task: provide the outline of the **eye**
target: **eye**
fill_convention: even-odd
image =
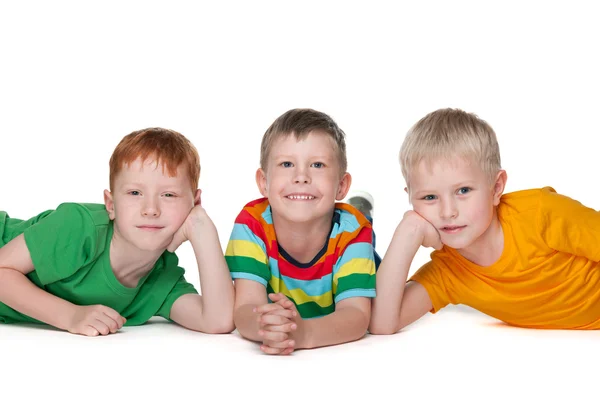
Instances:
[[[283,161],[285,162],[280,163],[281,166],[285,168],[289,168],[293,166],[293,164],[292,163],[288,161]]]
[[[127,193],[133,196],[139,196],[140,194],[140,192],[136,190],[131,190],[133,191],[130,191]]]
[[[422,198],[422,199],[427,201],[431,201],[436,199],[436,196],[434,195],[427,195]]]
[[[472,189],[468,187],[463,187],[458,190],[458,194],[465,194],[469,193]]]
[[[324,163],[320,162],[315,162],[311,164],[311,167],[317,168],[319,169],[324,167],[325,166]]]
[[[164,197],[171,198],[175,197],[177,196],[173,193],[166,193],[165,192]]]

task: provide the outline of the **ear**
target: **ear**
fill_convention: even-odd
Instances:
[[[350,174],[346,172],[342,177],[339,183],[338,188],[336,195],[336,200],[339,201],[343,200],[346,196],[347,195],[351,185],[352,179],[351,175]]]
[[[408,187],[404,187],[405,194],[406,192],[408,196],[408,200],[409,204],[413,204],[411,202],[410,193]]]
[[[197,189],[194,196],[194,205],[201,205],[201,189]]]
[[[104,190],[104,199],[105,207],[108,213],[110,220],[114,220],[115,216],[114,200],[113,199],[111,192],[107,190]]]
[[[263,197],[268,197],[268,193],[267,188],[268,187],[267,182],[266,172],[261,169],[263,168],[259,168],[256,172],[256,181],[259,191]]]
[[[506,185],[507,179],[507,174],[505,170],[500,170],[497,175],[494,183],[493,192],[493,202],[494,206],[498,206],[501,197],[504,191]]]

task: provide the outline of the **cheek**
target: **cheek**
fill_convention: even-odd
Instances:
[[[193,206],[190,202],[190,205],[184,204],[174,204],[166,206],[163,210],[163,216],[168,217],[168,219],[178,223],[179,224],[183,223],[189,214]]]
[[[275,174],[271,176],[270,176],[268,180],[265,182],[265,187],[268,192],[272,191],[276,191],[282,189],[287,181],[286,177],[281,175],[282,174]]]
[[[132,218],[132,214],[136,211],[134,203],[131,201],[122,201],[118,203],[115,203],[114,208],[114,216],[119,220],[128,220]]]
[[[478,218],[487,222],[492,218],[493,214],[493,210],[492,199],[491,198],[487,199],[483,199],[482,201],[478,202],[477,206],[470,207],[470,212],[473,216]]]
[[[437,212],[437,208],[434,206],[425,206],[417,202],[416,205],[413,201],[413,210],[427,220],[431,222],[434,218],[435,217]]]

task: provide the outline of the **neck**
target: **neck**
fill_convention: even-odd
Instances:
[[[485,232],[475,241],[469,246],[465,248],[457,250],[461,255],[470,261],[478,265],[485,267],[492,265],[500,259],[504,249],[504,235],[503,230],[497,215],[497,210],[495,209],[489,226]]]
[[[273,216],[273,223],[276,234],[278,244],[291,256],[297,261],[301,263],[308,263],[316,256],[323,247],[330,233],[333,215],[333,209],[332,212],[320,219],[301,223],[288,221],[274,214]]]
[[[137,248],[120,236],[118,232],[115,230],[112,237],[110,247],[110,261],[113,272],[118,280],[126,287],[136,287],[140,279],[153,269],[153,267],[164,251],[165,250],[148,251]]]

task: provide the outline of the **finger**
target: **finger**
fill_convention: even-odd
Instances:
[[[183,234],[178,231],[174,236],[170,244],[168,245],[167,250],[168,251],[172,253],[176,251],[179,246],[183,243],[185,239]]]
[[[258,333],[261,337],[263,340],[263,342],[281,342],[285,341],[289,338],[288,337],[287,333],[283,332],[270,331],[262,329],[258,331]]]
[[[99,319],[95,319],[91,321],[90,325],[97,330],[100,335],[107,335],[110,333],[110,329],[104,322]]]
[[[256,313],[262,314],[270,312],[278,309],[282,309],[282,306],[276,303],[270,303],[255,307],[253,310]]]
[[[281,341],[273,341],[263,340],[263,345],[273,348],[281,349],[282,350],[286,348],[293,347],[295,346],[295,342],[292,338],[287,340]]]
[[[119,319],[118,317],[117,320],[112,319],[111,317],[104,313],[102,313],[96,316],[96,320],[100,321],[106,325],[111,333],[115,333],[119,328],[119,323],[117,322]]]
[[[295,309],[295,306],[293,302],[286,296],[280,293],[277,293],[272,295],[277,295],[280,297],[271,296],[272,301],[273,301],[277,304],[281,305],[283,308],[290,309]],[[279,300],[274,300],[274,299],[278,299]]]
[[[94,328],[94,327],[90,325],[87,325],[83,327],[80,332],[77,332],[80,334],[86,336],[95,337],[93,336],[98,336],[99,334],[98,330]]]
[[[263,344],[263,345],[260,346],[261,351],[262,351],[267,354],[272,355],[278,355],[282,353],[286,349],[281,349],[273,348]]]
[[[117,311],[109,307],[104,306],[102,310],[103,313],[108,317],[117,323],[117,329],[120,329],[126,321],[126,319],[121,316]]]
[[[264,314],[259,317],[259,323],[264,326],[267,325],[281,325],[286,324],[292,322],[290,319],[276,315],[270,314],[266,313],[268,314]]]
[[[294,304],[288,297],[281,293],[271,293],[270,295],[269,293],[269,298],[275,303],[280,304],[282,307],[287,308],[291,307]]]
[[[294,350],[294,347],[290,347],[285,349],[279,354],[282,355],[287,355],[291,354]]]
[[[283,332],[288,333],[296,330],[297,328],[297,324],[293,322],[289,323],[280,325],[267,325],[261,328],[261,330],[265,331],[274,332]]]
[[[291,319],[296,316],[296,314],[293,310],[289,309],[285,309],[281,308],[283,309],[279,309],[263,314],[264,315],[275,315],[286,318]]]
[[[280,293],[270,293],[268,296],[271,301],[276,302],[277,302],[285,298],[287,298],[284,294]]]

